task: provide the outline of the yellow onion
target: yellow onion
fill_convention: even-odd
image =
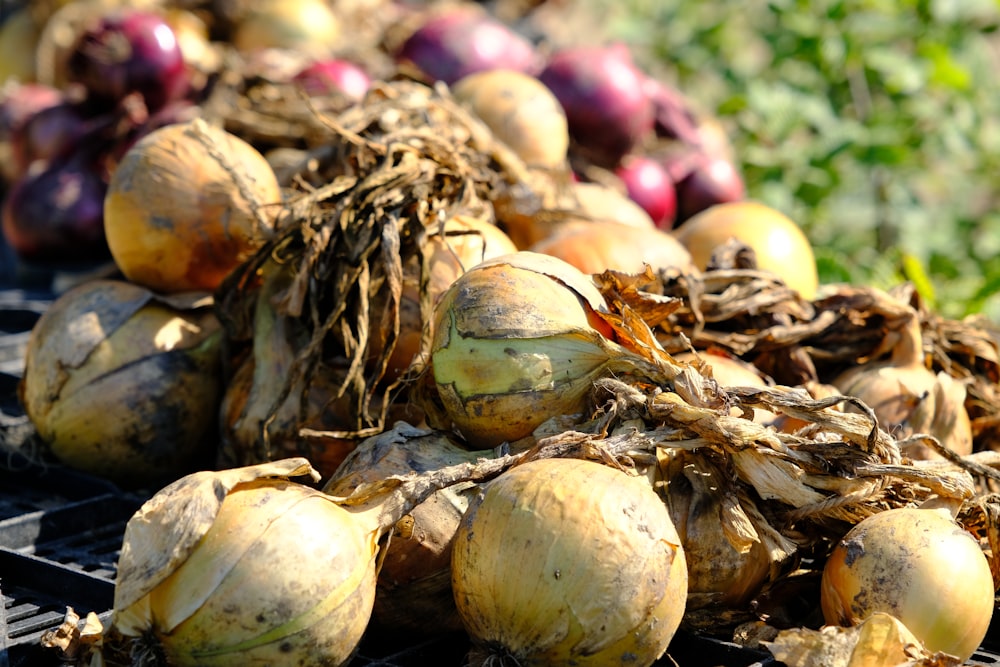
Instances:
[[[162,127],[141,138],[126,154],[113,172],[104,204],[104,224],[108,245],[116,264],[127,279],[163,293],[197,290],[213,291],[234,268],[251,256],[270,235],[281,200],[281,188],[269,163],[254,147],[236,136],[198,119]]]
[[[875,412],[881,427],[900,439],[919,433],[930,434],[955,453],[965,455],[972,452],[973,440],[970,419],[965,407],[966,389],[964,385],[944,372],[935,373],[925,365],[920,319],[915,310],[906,324],[899,330],[888,359],[860,364],[842,373],[831,382],[841,393],[859,398]],[[903,445],[902,452],[913,459],[933,459],[941,456],[922,442]]]
[[[444,411],[471,447],[483,449],[524,438],[550,417],[583,413],[593,381],[610,371],[633,372],[642,362],[608,338],[612,328],[597,314],[606,309],[602,296],[590,278],[563,260],[537,253],[522,251],[481,263],[457,278],[436,306],[431,360],[434,382]]]
[[[372,619],[372,624],[379,630],[398,636],[423,639],[432,635],[462,630],[451,588],[450,569],[452,541],[476,487],[472,482],[439,489],[396,523],[383,541]],[[446,434],[426,429],[419,429],[400,422],[391,430],[361,442],[323,487],[323,491],[335,496],[347,496],[362,484],[376,482],[391,475],[419,474],[446,466],[493,457],[493,451],[468,451]]]
[[[714,622],[718,613],[733,609],[744,609],[766,584],[774,579],[795,554],[795,546],[768,524],[749,497],[742,496],[723,471],[707,457],[676,449],[661,453],[660,467],[665,483],[662,493],[684,549],[688,570],[687,614],[691,623],[695,625],[694,612],[701,610]]]
[[[646,228],[609,221],[578,222],[566,223],[547,237],[534,244],[530,249],[534,252],[544,253],[562,259],[587,274],[601,273],[609,269],[629,273],[641,273],[648,264],[654,271],[667,270],[688,274],[698,272],[687,249],[670,233],[654,227]]]
[[[894,616],[932,652],[940,651],[956,656],[963,662],[969,659],[986,635],[994,609],[994,582],[986,556],[972,535],[957,523],[946,509],[894,508],[867,517],[854,526],[836,545],[824,567],[821,588],[821,605],[825,621],[831,625],[854,626],[878,611]]]
[[[326,0],[258,0],[248,5],[249,11],[238,20],[231,37],[232,44],[243,53],[264,49],[289,49],[314,57],[325,57],[331,55],[336,47],[342,31],[341,20]]]
[[[179,295],[171,300],[125,281],[97,280],[86,282],[62,294],[40,318],[30,333],[23,378],[18,390],[25,411],[40,436],[59,460],[72,467],[132,485],[174,478],[211,458],[221,386],[220,325],[213,312],[211,299],[203,295]]]
[[[530,167],[557,169],[566,165],[569,137],[565,112],[554,94],[534,76],[520,71],[500,68],[476,72],[461,78],[451,87],[456,99],[465,104],[488,126],[494,135],[508,146]]]
[[[542,459],[515,466],[483,486],[483,492],[472,501],[455,538],[452,560],[452,579],[456,603],[466,629],[482,656],[469,663],[476,665],[514,664],[526,667],[545,665],[650,665],[665,652],[684,615],[687,578],[683,549],[666,508],[646,480],[595,462],[578,459]]]
[[[116,580],[112,627],[144,649],[162,654],[169,665],[206,667],[263,664],[342,665],[350,659],[368,623],[374,598],[378,525],[362,515],[353,514],[316,489],[287,478],[303,476],[319,477],[304,459],[287,459],[252,467],[194,473],[162,489],[139,509],[126,526]]]
[[[674,231],[678,240],[689,249],[697,267],[705,269],[717,248],[733,238],[749,246],[754,252],[758,268],[777,274],[790,288],[798,291],[803,298],[812,299],[818,287],[818,272],[811,243],[797,223],[779,211],[761,203],[752,201],[738,201],[714,205],[688,219]]]
[[[561,183],[556,174],[535,171],[532,175],[532,184],[541,194],[527,195],[515,189],[513,193],[523,196],[512,196],[512,192],[503,192],[494,202],[496,213],[503,229],[519,249],[528,249],[535,244],[556,233],[565,226],[582,222],[607,221],[647,229],[655,228],[653,220],[645,210],[623,192],[603,184],[591,182],[577,182]]]

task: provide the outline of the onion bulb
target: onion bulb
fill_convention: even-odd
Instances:
[[[530,250],[560,258],[587,274],[600,273],[608,269],[630,273],[641,273],[648,264],[654,271],[665,270],[689,274],[698,272],[687,249],[668,232],[654,227],[644,228],[612,222],[595,221],[591,222],[579,221],[562,225],[551,235],[534,244]]]
[[[889,613],[900,621],[932,652],[940,651],[956,656],[963,662],[969,659],[986,635],[994,609],[994,583],[989,564],[981,548],[972,535],[959,525],[945,509],[893,508],[867,517],[854,526],[836,545],[823,569],[821,588],[821,605],[825,621],[831,625],[855,626],[875,612]]]
[[[172,300],[161,298],[141,287],[124,281],[98,280],[86,282],[62,294],[41,317],[31,331],[19,396],[30,420],[55,457],[67,465],[132,486],[173,479],[210,459],[221,387],[220,326],[211,307],[211,300],[192,295]]]
[[[714,205],[685,221],[675,232],[679,241],[687,247],[698,267],[704,269],[709,263],[715,250],[733,237],[754,250],[757,265],[760,269],[772,272],[783,279],[786,284],[806,299],[814,298],[818,285],[818,272],[812,247],[802,229],[792,220],[780,212],[764,204],[751,201],[740,201]]]
[[[460,276],[444,294],[435,309],[431,360],[437,393],[447,415],[471,447],[483,449],[527,437],[538,426],[553,416],[583,413],[593,381],[609,371],[633,372],[640,368],[641,362],[607,337],[612,329],[598,313],[606,308],[601,294],[589,277],[561,259],[533,252],[522,251],[481,263]]]
[[[523,72],[507,69],[492,69],[471,74],[459,80],[452,88],[455,98],[465,104],[488,126],[495,136],[512,149],[528,166],[554,169],[565,165],[569,143],[566,115],[559,102],[548,88],[535,77]]]
[[[477,649],[470,665],[514,664],[521,665],[650,665],[665,652],[684,615],[688,578],[682,545],[664,505],[646,480],[589,460],[556,458],[535,460],[514,467],[485,485],[481,494],[473,498],[455,538],[452,557],[452,584],[459,613]]]
[[[163,293],[216,289],[229,272],[252,255],[270,235],[282,191],[270,164],[256,149],[238,137],[196,118],[192,121],[164,126],[142,137],[125,154],[111,177],[104,205],[104,223],[108,245],[119,269],[129,280]]]
[[[897,333],[890,356],[886,359],[864,363],[846,370],[834,379],[832,384],[844,394],[859,398],[873,410],[882,427],[900,440],[915,434],[930,434],[956,454],[966,455],[972,452],[973,438],[970,419],[965,407],[966,387],[945,372],[935,373],[925,365],[920,318],[914,310],[909,320]],[[914,459],[931,459],[942,457],[923,442],[903,444],[902,453]]]
[[[304,459],[298,458],[216,472],[196,472],[162,489],[139,509],[126,526],[116,579],[112,627],[147,650],[161,653],[170,665],[206,667],[257,664],[343,665],[350,659],[368,623],[375,592],[377,529],[315,489],[287,478],[309,475],[314,483],[320,478]]]
[[[464,483],[438,490],[396,523],[383,541],[372,621],[380,630],[422,639],[437,634],[462,631],[463,627],[457,613],[451,588],[450,567],[453,538],[476,488],[476,484]],[[335,496],[347,496],[362,484],[376,482],[391,475],[419,474],[442,467],[494,457],[493,450],[468,451],[447,434],[427,429],[419,429],[399,421],[395,428],[361,442],[323,487],[323,491]]]
[[[231,41],[237,50],[247,53],[263,49],[288,49],[313,57],[319,58],[331,56],[342,33],[341,20],[326,0],[259,0],[249,5],[250,11],[240,19],[234,28]]]

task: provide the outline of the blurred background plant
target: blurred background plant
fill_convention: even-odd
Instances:
[[[822,280],[889,286],[911,279],[932,308],[952,318],[979,311],[1000,322],[1000,35],[1000,2],[993,0],[715,0],[706,3],[677,0],[584,0],[602,15],[606,38],[630,43],[638,63],[691,98],[696,107],[722,121],[733,142],[750,196],[780,209],[802,224],[816,248]]]

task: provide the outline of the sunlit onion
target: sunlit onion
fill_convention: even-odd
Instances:
[[[889,613],[898,619],[932,652],[943,651],[966,661],[980,645],[987,632],[994,609],[994,581],[988,561],[976,540],[943,509],[896,508],[880,512],[861,521],[838,541],[823,570],[821,600],[825,621],[833,625],[856,625],[875,612]]]
[[[247,142],[199,119],[168,125],[146,135],[127,151],[112,175],[104,205],[104,222],[108,244],[118,267],[127,279],[162,292],[216,289],[224,277],[267,240],[282,197],[276,175],[262,155]]]
[[[61,295],[32,328],[19,395],[30,420],[55,457],[72,467],[131,486],[167,481],[209,462],[214,441],[217,406],[221,391],[221,330],[208,299],[192,296],[170,301],[125,281],[92,280]]]
[[[456,536],[452,556],[452,579],[456,603],[467,630],[478,650],[474,651],[468,664],[573,665],[601,667],[614,664],[649,666],[665,652],[683,616],[687,589],[687,571],[682,547],[666,508],[645,480],[595,462],[576,459],[543,459],[516,466],[485,486],[481,494],[473,499]]]

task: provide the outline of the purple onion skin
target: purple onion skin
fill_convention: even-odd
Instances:
[[[734,164],[726,159],[699,153],[695,153],[685,176],[676,182],[678,206],[676,226],[680,224],[696,214],[716,204],[744,200],[746,193],[745,182]]]
[[[103,225],[103,200],[108,188],[99,170],[88,160],[72,157],[65,160],[51,163],[39,170],[30,172],[16,181],[6,195],[2,210],[2,229],[7,243],[17,256],[24,260],[40,264],[85,264],[110,258]]]
[[[293,81],[301,85],[307,94],[311,96],[322,96],[334,94],[339,94],[353,101],[360,101],[367,92],[371,85],[371,76],[361,67],[352,62],[342,59],[318,60],[307,66],[293,77]]]
[[[698,121],[693,111],[680,92],[667,84],[652,78],[648,78],[645,83],[645,90],[653,106],[654,114],[654,131],[658,137],[677,140],[682,142],[694,148],[701,146],[701,137],[699,132]]]
[[[505,24],[479,11],[458,9],[448,13],[430,18],[407,39],[396,54],[396,61],[410,63],[429,80],[442,81],[450,85],[470,74],[491,69],[504,68],[533,74],[538,70],[539,59],[533,44]]]
[[[624,157],[616,173],[625,185],[628,196],[648,213],[656,225],[663,230],[672,228],[677,212],[677,196],[675,184],[663,166],[657,161],[648,157],[637,155]]]
[[[65,99],[63,92],[57,88],[43,84],[35,83],[26,83],[13,87],[0,101],[0,140],[7,140],[23,126],[29,119],[42,110],[64,103]]]
[[[634,63],[625,45],[572,47],[555,52],[537,77],[551,90],[565,110],[570,133],[581,155],[599,166],[612,169],[643,140],[653,132],[654,108],[645,88],[646,76]]]
[[[90,127],[88,119],[77,104],[67,101],[40,110],[25,121],[12,137],[11,142],[17,170],[24,174],[36,160],[49,161],[72,152],[87,133]]]
[[[141,93],[148,109],[154,111],[187,94],[190,86],[190,77],[173,29],[157,14],[136,10],[123,10],[100,18],[93,27],[85,31],[76,45],[67,65],[68,77],[71,81],[85,86],[92,101],[105,103],[112,107],[132,92]]]

